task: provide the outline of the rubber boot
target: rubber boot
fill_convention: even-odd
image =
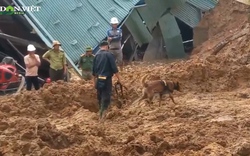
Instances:
[[[102,103],[100,106],[100,112],[99,110],[100,118],[100,120],[103,116],[104,108],[104,105]]]
[[[109,103],[103,103],[101,104],[100,115],[100,119],[104,119],[105,118],[107,109],[109,105]]]
[[[99,101],[98,104],[99,108],[99,112],[101,109],[101,101]]]

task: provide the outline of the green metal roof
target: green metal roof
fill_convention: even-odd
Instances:
[[[168,8],[175,8],[180,6],[184,4],[186,0],[145,0],[146,6],[147,7],[143,7],[137,8],[136,9],[139,13],[142,18],[145,22],[149,30],[152,31],[152,30],[156,25],[158,21],[164,13]]]
[[[132,13],[130,15],[126,21],[125,24],[128,29],[131,33],[134,39],[139,45],[140,46],[145,43],[149,43],[152,39],[153,38],[150,32],[144,24],[140,15],[136,9],[133,9]]]
[[[185,4],[181,6],[171,10],[170,12],[176,17],[188,25],[193,28],[198,25],[199,22],[201,18],[201,14],[199,9],[187,3],[185,3]]]
[[[178,25],[174,16],[168,13],[166,14],[160,18],[159,23],[159,24],[163,37],[166,47],[168,57],[171,58],[184,58],[186,55],[184,51],[184,47],[182,42],[183,42]]]
[[[43,35],[51,36],[53,39],[58,40],[62,43],[62,47],[65,52],[71,60],[75,62],[78,61],[80,55],[83,53],[86,46],[95,46],[102,40],[106,37],[107,30],[110,26],[109,22],[111,17],[117,17],[121,21],[127,16],[131,8],[133,8],[139,0],[98,0],[76,0],[72,1],[66,0],[36,0],[38,1],[30,0],[16,0],[17,3],[22,6],[41,6],[41,10],[38,12],[28,13],[29,19],[33,21],[36,25],[39,25],[39,27],[44,34]]]
[[[207,11],[215,7],[219,0],[187,0],[187,3],[189,3],[203,11]]]

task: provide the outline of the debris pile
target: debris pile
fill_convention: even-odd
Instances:
[[[208,155],[248,155],[250,150],[249,142],[250,130],[249,110],[250,96],[249,84],[250,74],[250,65],[249,26],[247,22],[239,22],[238,19],[246,19],[247,15],[241,3],[231,0],[220,0],[219,6],[205,17],[211,27],[210,34],[210,39],[197,48],[194,55],[188,60],[182,60],[170,63],[158,62],[151,64],[139,63],[127,66],[122,75],[123,83],[129,90],[125,90],[126,102],[120,109],[115,106],[118,101],[113,96],[113,104],[108,113],[106,121],[102,124],[98,122],[96,93],[91,82],[80,81],[76,80],[68,83],[59,82],[44,86],[44,88],[36,92],[24,92],[18,95],[12,95],[0,97],[0,155],[15,155],[54,156],[58,155],[67,156],[84,155],[93,156],[99,155],[104,156],[120,155],[125,156],[133,156],[142,155],[146,156],[181,155],[189,156]],[[175,92],[174,97],[177,103],[175,106],[166,95],[161,108],[157,104],[157,95],[151,107],[144,102],[131,105],[141,94],[142,87],[139,80],[146,74],[150,75],[148,79],[167,79],[180,82],[182,92]],[[229,14],[233,17],[237,17],[235,24],[228,16],[224,16]],[[221,24],[221,21],[228,24]]]

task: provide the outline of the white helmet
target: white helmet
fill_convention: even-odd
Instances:
[[[116,17],[112,17],[110,21],[111,24],[118,24],[119,22],[117,18]]]
[[[34,45],[30,44],[27,46],[27,51],[32,52],[32,51],[36,51],[36,49]]]

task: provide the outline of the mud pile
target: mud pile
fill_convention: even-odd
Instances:
[[[209,28],[209,32],[208,34],[210,39],[215,36],[220,36],[227,35],[221,33],[224,32],[228,34],[233,32],[232,31],[236,29],[241,29],[242,26],[248,22],[249,15],[248,17],[249,10],[249,6],[246,5],[235,0],[219,0],[219,2],[216,7],[212,10],[206,13],[202,20],[199,24],[199,26],[203,27],[207,27]]]
[[[122,75],[123,84],[129,89],[125,91],[126,102],[120,109],[116,106],[119,100],[113,95],[113,103],[106,120],[102,125],[98,121],[96,94],[92,82],[78,81],[53,83],[36,92],[24,92],[18,95],[12,95],[0,97],[0,155],[9,156],[29,155],[34,156],[111,156],[135,156],[139,155],[148,156],[161,156],[174,155],[179,156],[228,155],[241,156],[250,154],[250,122],[249,117],[250,101],[249,78],[250,80],[249,27],[247,22],[238,23],[238,27],[224,15],[231,15],[243,19],[247,16],[242,10],[242,5],[232,0],[220,0],[220,5],[205,18],[211,25],[211,38],[197,49],[195,54],[188,60],[182,60],[170,63],[163,61],[151,64],[145,63],[135,63],[126,68]],[[140,96],[142,88],[139,80],[145,75],[149,75],[149,79],[165,79],[173,81],[180,81],[182,92],[175,92],[174,97],[177,102],[176,106],[165,96],[162,107],[158,106],[157,96],[150,107],[145,102],[132,104],[132,102]],[[227,25],[220,26],[220,21],[224,21]]]
[[[191,53],[203,53],[200,55],[202,55],[207,52],[211,52],[210,50],[216,46],[216,45],[220,45],[220,43],[238,33],[243,29],[244,29],[249,22],[249,18],[250,16],[249,11],[250,7],[242,3],[238,2],[235,0],[220,0],[216,7],[214,9],[209,12],[207,12],[201,21],[198,26],[208,28],[208,36],[209,40],[199,47],[198,47]]]

